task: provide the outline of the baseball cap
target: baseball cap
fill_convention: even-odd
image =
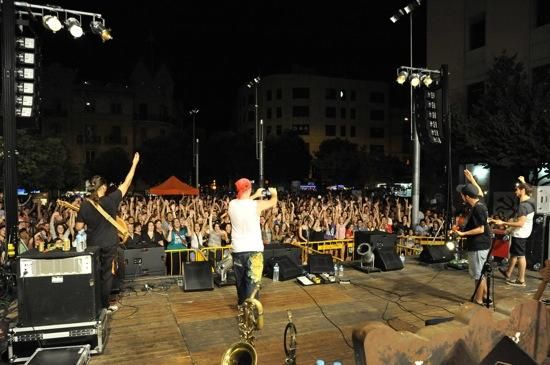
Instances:
[[[236,191],[237,193],[237,197],[240,198],[244,192],[251,188],[252,185],[250,180],[246,178],[241,178],[235,182]]]
[[[463,194],[467,196],[473,197],[475,198],[479,196],[478,191],[478,190],[473,184],[467,183],[469,184],[461,184],[456,187],[456,191]]]

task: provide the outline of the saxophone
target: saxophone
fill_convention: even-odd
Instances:
[[[238,309],[238,324],[240,336],[240,341],[233,344],[225,351],[222,357],[221,365],[257,365],[257,354],[254,345],[255,336],[253,331],[262,329],[264,324],[263,319],[263,307],[260,301],[254,298],[261,287],[258,285],[251,294]]]

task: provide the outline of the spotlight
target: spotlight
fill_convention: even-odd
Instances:
[[[49,15],[47,15],[43,17],[43,24],[45,28],[50,30],[54,33],[55,33],[64,27],[63,26],[62,24],[59,20],[57,16]]]
[[[17,107],[16,110],[16,116],[23,117],[31,117],[32,115],[32,108],[30,107]]]
[[[455,250],[456,246],[455,240],[454,242],[452,239],[449,239],[445,244],[448,250],[451,251]]]
[[[427,87],[428,87],[432,84],[433,80],[430,74],[426,74],[421,77],[421,79],[422,83]]]
[[[16,41],[16,45],[17,45],[19,49],[30,50],[36,49],[35,48],[35,40],[34,38],[24,37],[17,37]]]
[[[32,107],[33,105],[33,96],[25,95],[20,95],[22,96],[17,96],[16,100],[17,104],[24,106]]]
[[[401,85],[404,84],[407,79],[408,75],[408,72],[404,70],[400,70],[402,71],[399,71],[396,81],[397,81],[397,83]]]
[[[33,94],[34,92],[34,85],[33,83],[23,82],[24,83],[19,83],[16,85],[17,89],[17,92],[23,94]]]
[[[66,19],[65,24],[66,26],[71,35],[75,38],[80,38],[83,34],[84,33],[80,23],[76,18],[73,17]]]
[[[35,61],[34,53],[22,52],[24,53],[17,53],[16,56],[17,61],[21,62],[20,63],[32,65]]]
[[[412,87],[416,87],[419,86],[420,82],[420,77],[418,73],[412,73],[409,80]]]
[[[28,68],[25,67],[21,68],[17,68],[16,70],[16,74],[19,79],[33,80],[34,78],[34,69],[32,68]]]
[[[104,27],[106,26],[101,22],[93,20],[90,24],[91,29],[94,34],[100,35],[101,38],[103,42],[113,39],[114,38],[110,35],[111,30]]]
[[[396,23],[401,17],[405,15],[405,13],[401,8],[398,12],[391,17],[390,16],[390,21],[393,21],[391,22]]]

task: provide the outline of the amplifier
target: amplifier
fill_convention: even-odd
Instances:
[[[97,321],[29,327],[14,327],[9,330],[8,335],[8,356],[10,363],[15,363],[28,361],[38,348],[49,348],[62,346],[81,345],[89,345],[91,349],[90,353],[95,354],[103,353],[108,335],[108,319],[107,310],[103,309]]]
[[[155,247],[149,247],[130,249],[124,250],[125,274],[125,279],[131,279],[142,276],[147,275],[162,276],[166,274],[165,254],[164,247],[157,246]]]
[[[532,199],[535,203],[535,213],[542,214],[550,214],[550,186],[536,186],[533,190],[533,194]]]

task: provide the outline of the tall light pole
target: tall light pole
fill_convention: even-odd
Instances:
[[[259,108],[258,99],[259,85],[261,80],[259,76],[258,76],[246,84],[247,88],[251,89],[254,88],[255,96],[254,113],[255,111],[255,141],[256,159],[259,160],[259,185],[262,189],[264,187],[263,154],[263,120],[259,120]]]
[[[411,132],[411,136],[413,143],[413,178],[412,201],[412,224],[418,223],[419,207],[420,175],[420,146],[414,114],[413,87],[411,84],[410,89],[410,110]],[[421,0],[415,0],[400,10],[389,19],[395,24],[399,19],[405,15],[409,14],[410,29],[409,33],[410,59],[410,67],[413,68],[413,20],[412,13],[417,7],[421,5]]]
[[[199,112],[199,109],[195,108],[191,110],[190,109],[189,113],[192,117],[192,131],[193,137],[192,141],[193,151],[193,167],[195,167],[195,184],[196,188],[199,188],[199,140],[196,136],[196,127],[195,120],[196,116]]]

